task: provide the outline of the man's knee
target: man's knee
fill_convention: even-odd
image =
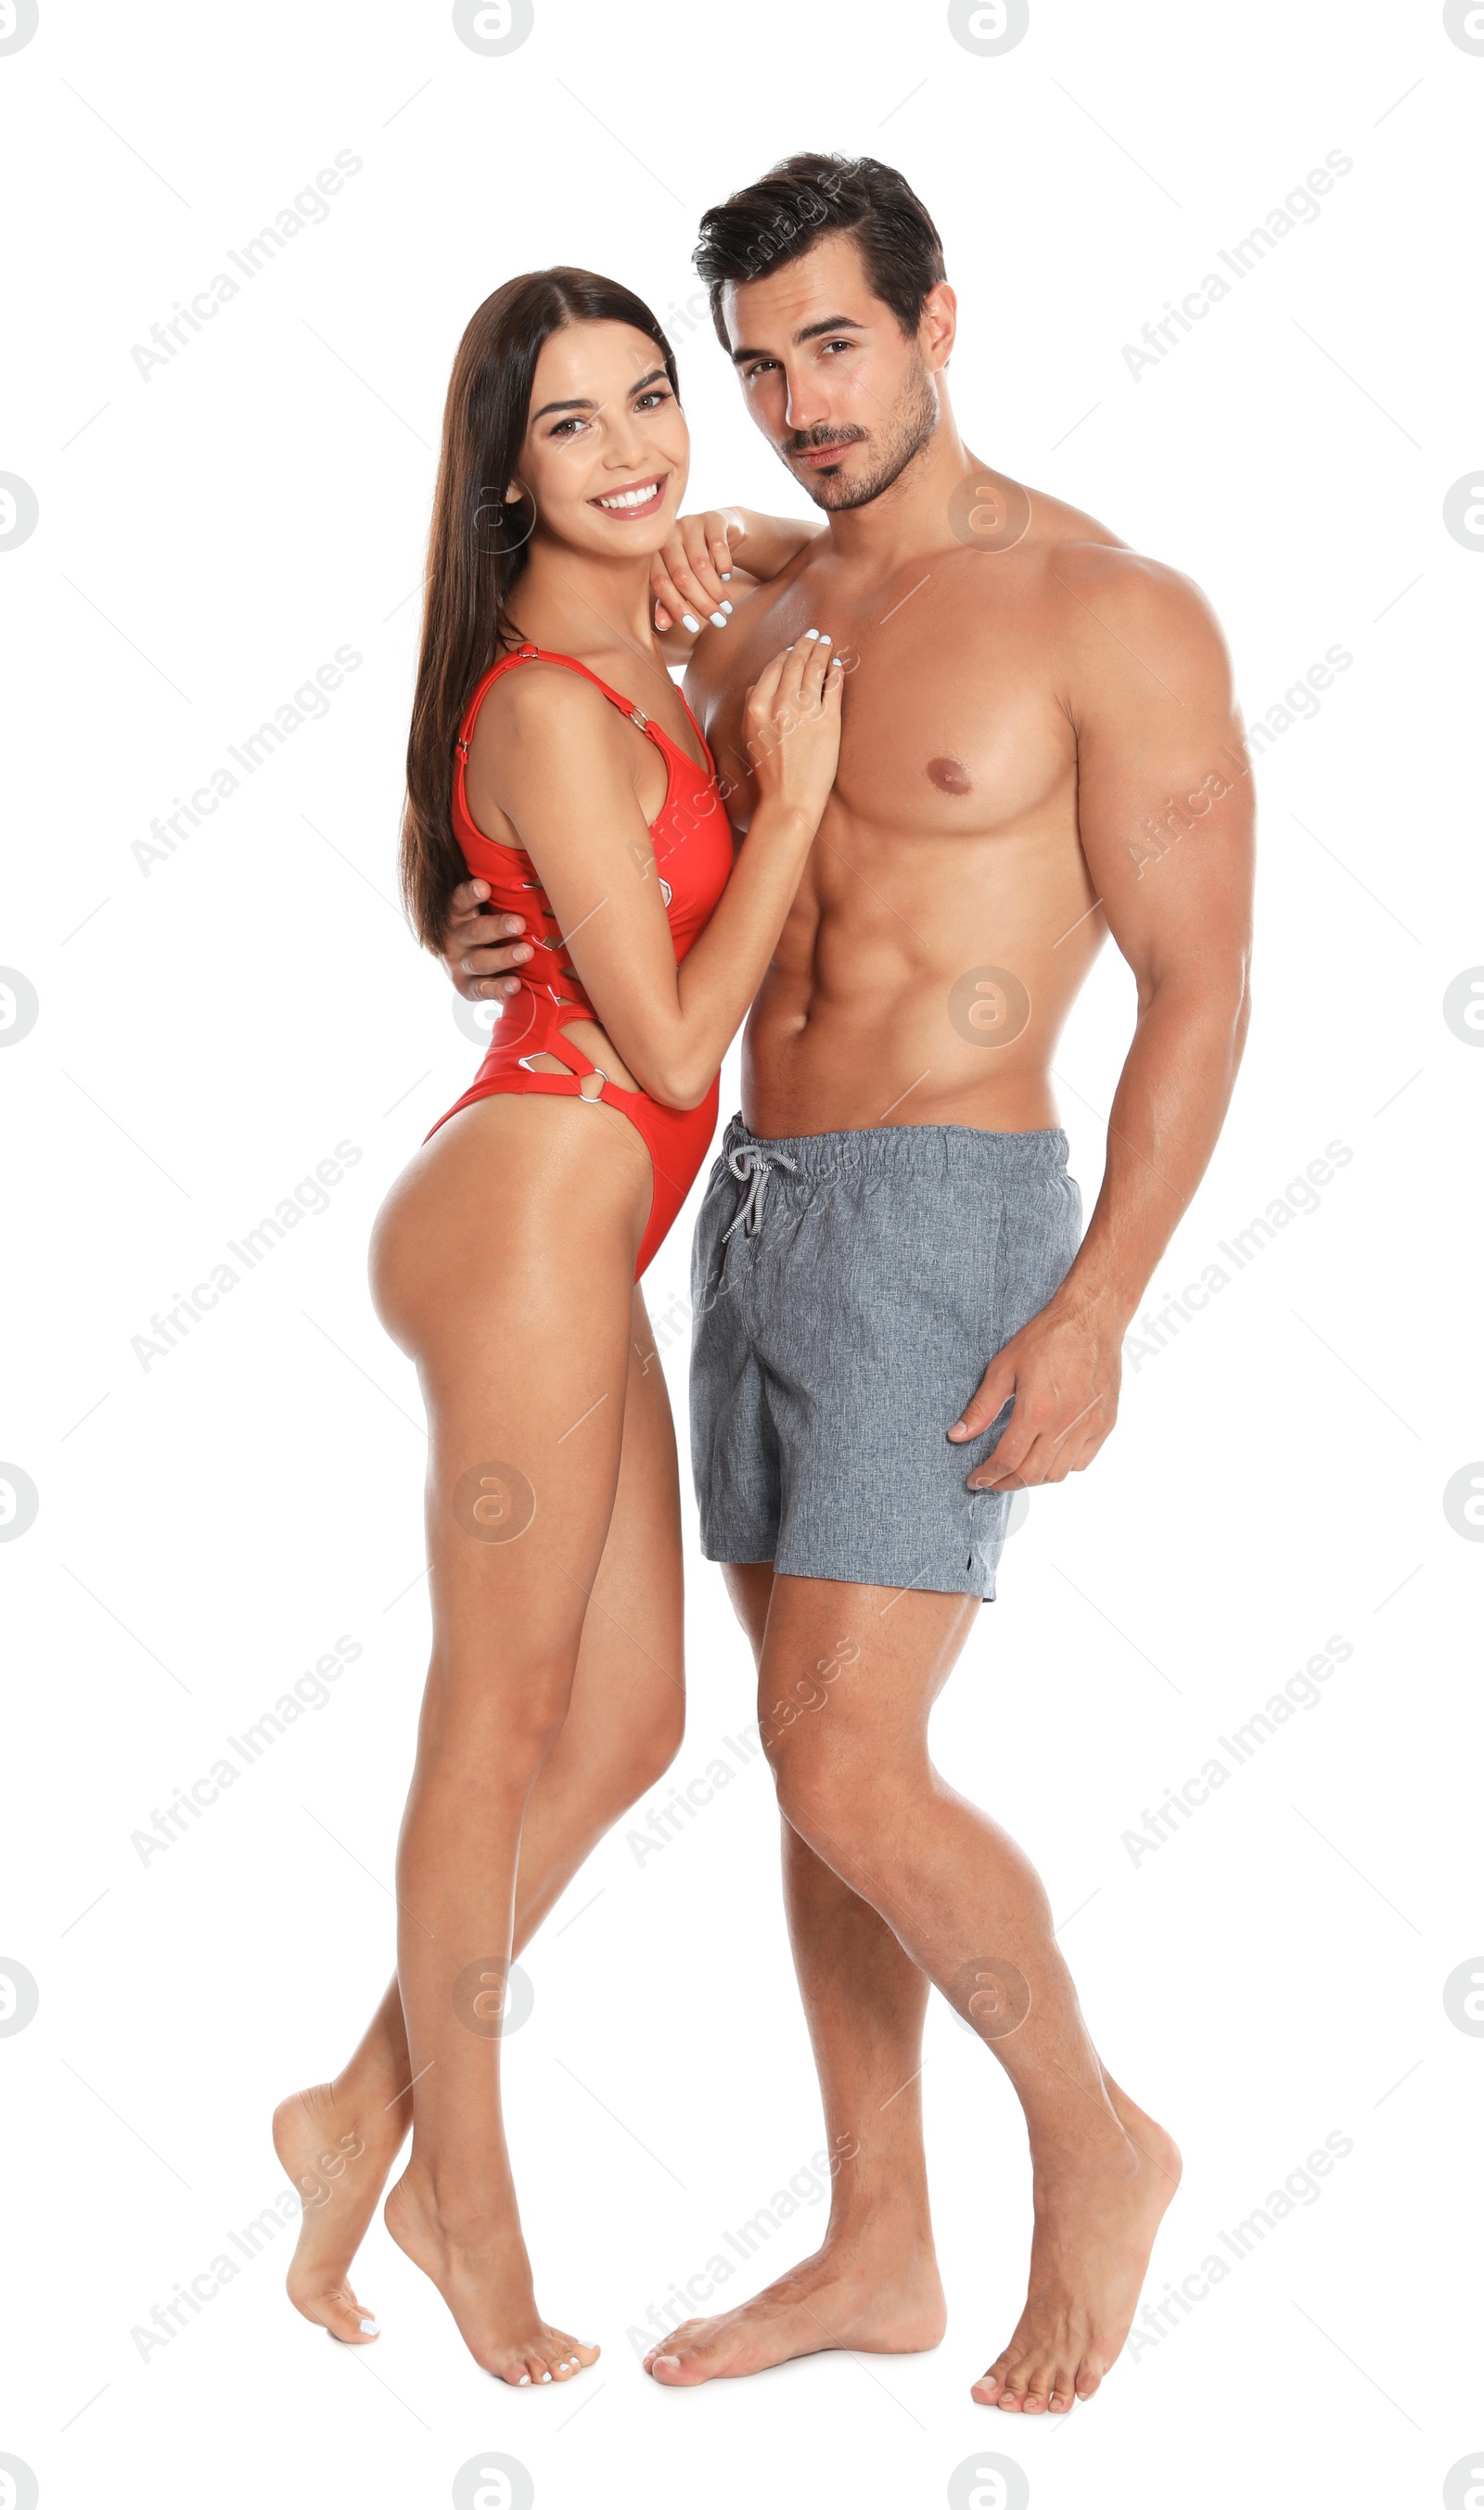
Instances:
[[[849,1737],[805,1731],[785,1737],[770,1751],[776,1774],[780,1807],[791,1827],[829,1863],[844,1861],[856,1868],[870,1862],[885,1838],[894,1830],[898,1787],[867,1749],[857,1746]]]

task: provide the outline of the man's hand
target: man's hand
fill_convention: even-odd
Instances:
[[[442,939],[442,954],[453,985],[469,1001],[503,999],[518,991],[518,978],[506,972],[532,957],[531,946],[518,938],[526,930],[525,918],[512,914],[480,914],[480,905],[491,896],[489,885],[479,879],[461,883],[452,894]]]
[[[994,1451],[967,1480],[970,1491],[1017,1489],[1060,1481],[1090,1463],[1115,1426],[1121,1376],[1123,1325],[1102,1311],[1061,1304],[1056,1296],[1006,1344],[990,1365],[961,1420],[946,1434],[960,1444],[984,1432],[1012,1398],[1014,1408]]]

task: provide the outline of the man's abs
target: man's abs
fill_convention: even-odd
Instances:
[[[1071,791],[1052,797],[1021,825],[981,835],[909,826],[895,832],[862,822],[832,802],[744,1036],[742,1110],[748,1128],[764,1138],[904,1124],[960,1124],[1009,1132],[1051,1128],[1059,1120],[1048,1074],[1057,1035],[1103,936],[1075,828]]]

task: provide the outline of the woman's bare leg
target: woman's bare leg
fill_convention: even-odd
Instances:
[[[641,1295],[635,1289],[622,1461],[612,1524],[584,1624],[568,1717],[531,1795],[520,1843],[512,1949],[517,1957],[601,1837],[662,1776],[679,1746],[684,1725],[679,1509],[674,1431],[664,1379],[657,1363],[641,1364],[653,1346]],[[306,2208],[287,2282],[289,2297],[306,2317],[347,2341],[373,2341],[375,2325],[349,2283],[350,2269],[412,2120],[411,2070],[399,1983],[395,1975],[356,2051],[333,2080],[289,2096],[274,2114],[274,2145]]]
[[[478,1144],[432,1197],[416,1166],[380,1229],[378,1287],[385,1321],[420,1360],[433,1428],[429,1521],[437,1635],[418,1765],[401,1848],[401,1998],[387,2000],[342,2077],[279,2111],[280,2149],[311,2204],[291,2287],[298,2306],[351,2340],[365,2340],[345,2271],[414,2105],[417,2130],[411,2166],[389,2205],[388,2225],[438,2280],[478,2359],[509,2377],[540,2379],[582,2353],[536,2315],[498,2118],[498,2038],[481,2035],[478,2007],[454,2008],[461,1970],[496,1969],[551,1905],[594,1840],[667,1764],[680,1734],[679,1541],[673,1437],[659,1372],[632,1361],[628,1279],[643,1211],[634,1185],[643,1147],[610,1111],[543,1106],[537,1142],[545,1181],[559,1196],[564,1159],[574,1171],[560,1229],[526,1227],[509,1189],[533,1103],[500,1101],[498,1122],[517,1138]],[[513,1540],[481,1540],[453,1512],[460,1476],[490,1461],[514,1465],[536,1498],[531,1523]],[[513,1929],[517,1853],[523,1859],[518,1934]],[[410,2056],[399,2026],[403,2005],[410,2022]]]

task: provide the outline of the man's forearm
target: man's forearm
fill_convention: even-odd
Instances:
[[[1082,1246],[1054,1305],[1100,1309],[1123,1330],[1139,1307],[1153,1273],[1204,1173],[1227,1112],[1245,1039],[1249,1003],[1243,970],[1233,970],[1230,982],[1216,987],[1204,971],[1200,980],[1158,985],[1142,1011],[1109,1115],[1105,1178]]]
[[[729,537],[736,564],[761,582],[772,581],[793,558],[801,549],[824,527],[815,521],[770,515],[733,506],[725,510],[731,526],[735,519],[742,525],[741,538],[729,527]]]

